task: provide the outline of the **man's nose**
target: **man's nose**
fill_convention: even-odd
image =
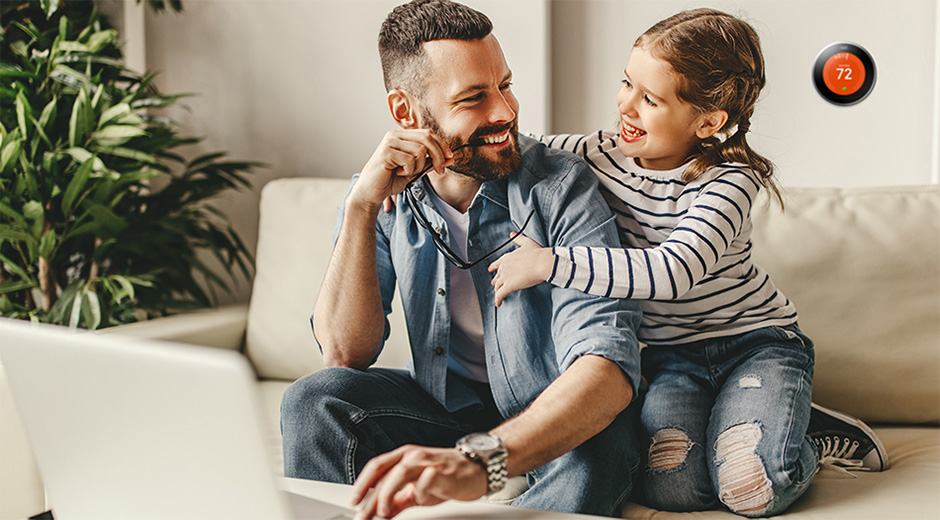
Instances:
[[[493,97],[493,103],[490,112],[490,120],[495,123],[511,121],[515,119],[516,113],[514,102],[515,98],[511,92],[504,93],[500,91],[500,94]]]

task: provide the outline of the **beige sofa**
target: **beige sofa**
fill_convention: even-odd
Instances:
[[[801,519],[844,518],[940,518],[940,276],[940,186],[842,190],[830,189],[789,189],[785,214],[763,204],[754,209],[754,255],[798,307],[803,329],[815,340],[817,359],[814,401],[859,416],[875,426],[890,455],[890,471],[853,477],[821,470],[808,493],[789,510],[786,516]],[[272,449],[279,452],[278,417],[280,397],[293,379],[324,367],[307,320],[328,260],[337,205],[347,189],[348,180],[301,178],[275,180],[263,188],[256,273],[250,305],[193,313],[110,329],[105,331],[242,350],[256,369],[269,413]],[[54,506],[45,503],[42,488],[0,370],[0,518],[24,518]],[[410,356],[399,306],[393,314],[392,335],[377,364],[400,368]],[[626,518],[735,518],[729,512],[713,511],[681,515],[663,513],[630,503],[623,512]],[[507,501],[524,487],[524,480],[515,479],[512,486],[494,500]]]

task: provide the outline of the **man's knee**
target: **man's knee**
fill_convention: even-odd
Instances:
[[[732,512],[747,516],[760,516],[773,502],[773,486],[757,450],[762,434],[759,424],[745,423],[731,426],[719,435],[715,446],[718,469],[718,480],[719,498]]]
[[[355,381],[361,372],[353,369],[343,368],[329,368],[312,373],[297,380],[289,386],[282,397],[281,406],[281,415],[282,429],[288,425],[305,419],[312,416],[318,416],[327,411],[329,402],[344,402],[356,386]]]

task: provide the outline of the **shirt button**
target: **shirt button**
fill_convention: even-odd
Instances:
[[[442,228],[439,226],[435,228],[435,232],[440,235],[442,232]]]
[[[437,291],[438,294],[442,296],[445,295],[446,291],[442,288],[439,288]]]
[[[434,352],[437,355],[442,355],[444,352],[442,348],[439,347],[435,349]]]

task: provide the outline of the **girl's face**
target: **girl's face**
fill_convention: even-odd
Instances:
[[[622,87],[617,96],[617,102],[620,114],[620,137],[618,147],[625,156],[636,158],[641,167],[656,170],[668,170],[676,168],[684,164],[703,135],[700,130],[706,123],[707,116],[698,111],[690,104],[679,99],[677,94],[680,78],[668,63],[653,56],[641,47],[634,47],[626,69]]]

